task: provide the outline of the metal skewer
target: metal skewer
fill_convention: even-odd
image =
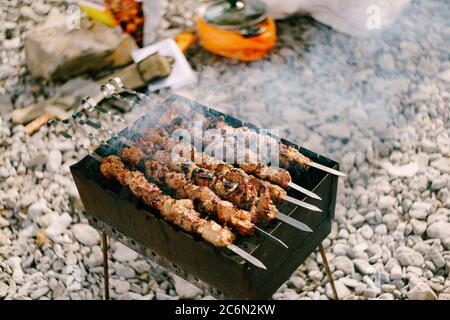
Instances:
[[[262,270],[267,270],[266,266],[259,260],[253,256],[237,246],[233,244],[229,244],[228,246],[227,244],[227,248],[235,253],[247,261],[259,268],[264,269]]]
[[[286,223],[300,230],[307,232],[313,232],[313,231],[310,227],[305,224],[286,215],[280,212],[277,212],[277,216],[276,217],[277,219]]]
[[[329,173],[338,176],[344,177],[347,176],[343,173],[339,171],[332,168],[327,167],[318,163],[310,161],[307,165],[308,165],[315,168]]]
[[[298,206],[308,209],[312,211],[318,212],[322,212],[323,211],[319,208],[311,204],[305,202],[286,195],[284,198],[285,200],[297,205]]]
[[[265,231],[257,226],[255,226],[255,230],[261,235],[265,236],[268,240],[278,245],[280,245],[288,249],[288,246],[282,241],[276,237]]]
[[[296,184],[292,182],[289,182],[288,186],[310,197],[318,200],[322,200],[322,198],[313,192]]]

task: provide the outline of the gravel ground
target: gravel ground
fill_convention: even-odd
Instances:
[[[307,18],[293,18],[279,23],[279,39],[277,47],[268,59],[248,64],[229,61],[207,53],[196,47],[187,55],[199,78],[198,84],[180,91],[184,95],[264,127],[282,129],[282,134],[306,147],[339,161],[348,178],[340,179],[335,219],[330,236],[324,242],[340,297],[348,299],[450,299],[450,136],[450,26],[448,20],[450,8],[445,1],[415,1],[398,22],[381,37],[361,40],[338,33]],[[9,120],[12,108],[20,108],[52,94],[56,85],[33,79],[25,70],[21,34],[43,19],[51,7],[62,7],[59,1],[0,1],[0,244],[0,298],[27,299],[100,299],[102,295],[102,259],[98,232],[88,225],[68,169],[83,154],[74,152],[68,142],[48,135],[44,127],[32,137],[25,136],[22,126],[13,126]],[[112,242],[111,281],[113,298],[148,299],[211,298],[192,286],[159,268],[120,244]],[[319,254],[315,252],[274,295],[273,299],[327,299],[332,297]],[[167,5],[161,36],[173,34],[189,25],[194,1],[179,1]]]

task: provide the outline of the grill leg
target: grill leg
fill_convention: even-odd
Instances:
[[[104,277],[104,296],[105,300],[109,300],[109,282],[108,261],[108,239],[107,234],[103,233],[102,234],[102,239],[103,257]]]
[[[327,276],[331,286],[334,296],[335,300],[339,300],[339,298],[335,287],[334,280],[333,278],[330,270],[328,261],[323,247],[322,243],[320,243],[319,248],[320,253],[326,270]]]

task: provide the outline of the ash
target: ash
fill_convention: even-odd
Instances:
[[[338,201],[331,233],[324,243],[340,299],[450,299],[450,139],[449,135],[450,113],[450,27],[448,20],[450,9],[446,1],[415,1],[399,20],[381,36],[367,39],[352,38],[304,17],[295,17],[278,23],[279,37],[276,49],[267,59],[249,64],[230,61],[207,53],[198,47],[192,48],[186,55],[200,78],[197,84],[178,93],[268,129],[279,128],[282,135],[310,149],[340,161],[342,170],[349,176],[339,182]],[[23,33],[42,21],[51,10],[65,11],[67,4],[57,1],[0,1],[0,163],[0,299],[101,299],[103,287],[99,233],[89,226],[68,168],[84,156],[84,152],[75,152],[70,142],[50,135],[44,127],[30,137],[25,134],[22,126],[12,126],[11,111],[52,95],[60,84],[47,83],[33,78],[24,68]],[[110,260],[112,299],[212,299],[200,290],[160,268],[118,243],[112,241]],[[327,280],[320,254],[316,251],[274,295],[273,299],[330,299],[333,295]],[[193,9],[202,1],[176,1],[165,2],[160,38],[171,36],[192,25]],[[125,116],[131,119],[137,116],[131,113]],[[163,97],[152,95],[156,102]]]

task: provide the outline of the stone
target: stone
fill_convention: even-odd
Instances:
[[[125,246],[120,243],[116,243],[116,248],[112,256],[116,260],[122,262],[130,262],[135,260],[138,258],[139,254],[131,249]]]
[[[13,273],[12,278],[15,282],[21,284],[24,280],[24,274],[21,265],[21,261],[22,261],[20,257],[10,257],[6,262],[10,267],[11,268]]]
[[[117,294],[123,294],[129,291],[131,287],[130,283],[128,281],[124,280],[114,279],[110,279],[110,282],[114,290]]]
[[[325,123],[327,124],[323,124],[319,129],[318,127],[318,132],[322,132],[332,137],[340,139],[346,139],[350,138],[351,133],[349,129],[349,126],[343,124],[333,123]]]
[[[412,162],[406,165],[401,166],[395,165],[387,161],[380,162],[380,166],[384,169],[390,174],[388,175],[399,177],[411,177],[415,175],[418,171],[419,170],[419,166],[417,162]]]
[[[41,200],[40,201],[33,203],[28,209],[28,214],[31,218],[35,220],[36,219],[43,214],[46,213],[50,212],[50,210],[47,206],[45,202],[46,201]]]
[[[100,235],[98,231],[92,227],[86,224],[76,224],[72,226],[72,231],[76,239],[83,244],[89,246],[93,246],[98,244],[100,240]]]
[[[393,294],[391,293],[384,293],[377,297],[379,298],[376,299],[381,300],[395,300],[395,298]]]
[[[116,267],[115,272],[117,276],[122,277],[126,279],[134,278],[136,275],[136,273],[133,268],[125,266],[119,266],[121,267]]]
[[[410,290],[407,294],[408,299],[413,300],[437,300],[437,296],[435,292],[431,289],[427,283],[423,282],[419,282],[414,288]]]
[[[357,271],[365,275],[370,275],[375,273],[376,271],[374,267],[370,265],[370,264],[367,260],[359,259],[354,259],[353,262]]]
[[[40,288],[32,292],[31,291],[30,297],[34,300],[38,299],[42,297],[48,293],[49,291],[49,287],[42,287],[44,288]]]
[[[176,293],[180,298],[181,299],[193,299],[202,293],[202,291],[198,288],[185,280],[173,274],[171,274],[171,278],[172,278]]]
[[[364,225],[364,226],[359,229],[359,230],[361,234],[366,240],[370,240],[373,237],[374,233],[373,229],[368,225]]]
[[[428,226],[427,231],[427,236],[430,238],[439,239],[443,240],[446,238],[450,237],[450,223],[448,222],[442,221],[438,221]]]
[[[0,282],[0,298],[4,298],[7,295],[9,287],[6,283],[2,282]]]
[[[430,165],[438,170],[443,173],[450,173],[450,158],[441,158],[431,162]]]
[[[401,280],[402,278],[402,270],[400,266],[398,265],[396,265],[391,269],[390,274],[390,279],[393,280]]]
[[[415,219],[424,220],[427,216],[428,215],[431,208],[432,208],[432,204],[424,202],[418,201],[419,202],[414,202],[408,213],[409,213],[410,217]]]
[[[96,245],[97,246],[93,246],[92,249],[91,254],[87,257],[84,258],[85,263],[88,267],[93,268],[99,266],[101,266],[103,262],[103,254],[102,249],[100,246]]]
[[[13,103],[12,105],[10,97],[3,94],[0,94],[0,116],[4,119],[6,120],[9,119],[11,112],[13,108]],[[1,80],[1,76],[0,78]],[[1,124],[0,126],[1,128]]]
[[[67,213],[63,213],[62,215],[55,218],[47,228],[46,227],[45,234],[51,239],[56,239],[56,237],[63,233],[69,226],[71,224],[72,220],[71,216]]]
[[[51,150],[49,154],[48,159],[46,163],[46,169],[51,172],[59,172],[62,162],[62,155],[60,151],[58,150]]]
[[[338,256],[332,260],[332,265],[334,265],[336,269],[344,271],[345,273],[349,275],[353,275],[355,271],[355,269],[354,264],[352,260],[345,256]]]
[[[99,22],[82,18],[79,29],[72,29],[67,27],[67,15],[52,13],[44,24],[28,31],[24,37],[24,46],[27,67],[34,76],[42,77],[48,80],[55,79],[61,79],[66,80],[86,72],[95,72],[108,68],[122,66],[131,62],[131,52],[137,48],[135,42],[128,34],[115,32],[114,30]]]
[[[415,234],[420,236],[425,232],[427,228],[427,224],[426,222],[415,219],[411,219],[411,224],[413,231]]]
[[[391,196],[382,196],[378,201],[378,207],[381,209],[387,209],[393,207],[396,203],[396,198]]]
[[[339,299],[344,299],[348,297],[352,294],[349,288],[342,283],[342,282],[338,280],[336,281],[335,282],[335,286],[337,294]],[[329,299],[335,299],[333,291],[330,283],[327,283],[325,287],[325,291],[326,295]]]
[[[411,248],[405,246],[401,246],[396,250],[395,255],[402,266],[411,266],[420,267],[424,264],[424,259],[422,255],[418,252]]]
[[[301,277],[296,276],[292,276],[290,279],[290,281],[293,285],[295,288],[299,289],[303,288],[306,284],[306,281]]]
[[[445,260],[442,254],[439,249],[435,248],[433,248],[427,253],[426,258],[429,258],[434,264],[437,268],[443,268],[446,264]]]
[[[179,300],[179,297],[177,297],[171,296],[161,292],[157,292],[156,295],[155,294],[157,300]]]

